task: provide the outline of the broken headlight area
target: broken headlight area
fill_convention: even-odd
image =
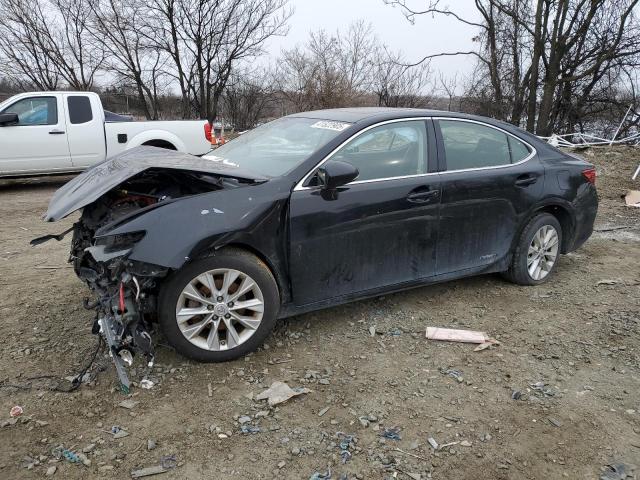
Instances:
[[[121,234],[100,236],[95,239],[95,247],[102,247],[104,252],[107,254],[123,251],[130,251],[130,249],[144,237],[146,232],[143,231],[133,232]]]

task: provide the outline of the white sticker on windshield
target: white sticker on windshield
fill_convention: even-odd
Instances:
[[[322,120],[324,121],[319,121],[311,125],[311,128],[316,128],[332,130],[337,131],[343,131],[351,125],[349,123],[345,123],[341,122]]]

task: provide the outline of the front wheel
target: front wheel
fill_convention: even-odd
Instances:
[[[175,273],[163,284],[159,299],[159,323],[169,343],[181,354],[201,362],[216,362],[232,360],[251,352],[261,345],[274,326],[279,308],[279,295],[276,282],[269,268],[257,257],[241,249],[228,248],[196,260]]]
[[[513,255],[511,266],[503,275],[509,280],[520,285],[536,285],[546,282],[557,267],[562,239],[562,229],[560,223],[553,215],[546,213],[541,213],[531,219],[521,234]]]

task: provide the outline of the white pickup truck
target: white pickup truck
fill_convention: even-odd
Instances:
[[[205,136],[206,121],[155,121],[133,122],[107,111],[107,119],[98,94],[88,92],[38,92],[18,94],[0,104],[0,177],[50,174],[82,171],[88,167],[125,150],[142,145],[161,147],[197,155],[203,155],[211,150],[211,145]]]

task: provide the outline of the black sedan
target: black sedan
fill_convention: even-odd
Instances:
[[[517,284],[534,285],[547,281],[558,266],[559,255],[577,249],[590,237],[597,209],[594,167],[511,125],[480,117],[448,112],[407,109],[357,108],[307,112],[283,117],[244,134],[202,158],[149,147],[131,150],[93,167],[62,187],[52,199],[45,219],[54,221],[82,208],[82,218],[74,225],[71,258],[78,276],[97,294],[90,307],[99,310],[96,331],[103,332],[114,354],[127,361],[135,351],[153,358],[150,333],[157,321],[169,342],[182,354],[201,361],[227,361],[254,350],[267,337],[276,319],[386,293],[473,275],[499,272]]]

